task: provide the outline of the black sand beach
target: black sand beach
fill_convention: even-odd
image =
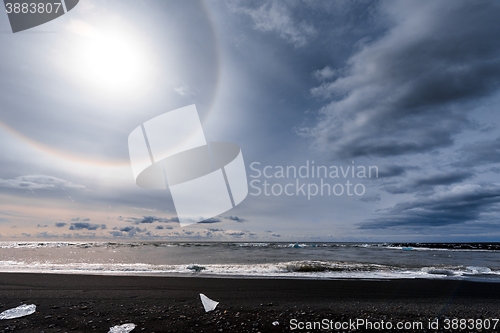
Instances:
[[[500,318],[500,284],[442,280],[423,280],[418,279],[383,281],[336,280],[259,279],[179,277],[146,277],[1,273],[0,278],[0,312],[23,304],[36,304],[37,310],[35,314],[23,318],[0,321],[0,332],[108,332],[109,327],[131,322],[137,325],[133,332],[279,332],[298,331],[335,331],[344,332],[371,331],[366,323],[371,322],[373,331],[416,332],[457,332],[461,329],[447,328],[453,319],[474,319],[476,326],[462,330],[463,332],[500,331],[500,322],[494,330],[495,318]],[[325,322],[352,323],[337,330],[332,326],[321,329],[299,329],[300,322]],[[199,298],[200,292],[221,303],[214,312],[205,313]],[[399,329],[395,327],[398,322],[409,323],[422,321],[423,329]],[[435,321],[437,317],[440,329],[428,328],[429,321]],[[363,325],[353,328],[352,321],[363,320]],[[490,329],[479,328],[478,324],[489,323]],[[385,325],[377,329],[372,325],[380,325],[383,320]],[[298,320],[293,325],[289,322],[294,319]],[[387,329],[389,321],[393,329]]]

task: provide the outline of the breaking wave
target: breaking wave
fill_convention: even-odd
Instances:
[[[218,276],[251,277],[335,279],[344,279],[348,278],[361,279],[411,279],[418,278],[441,279],[464,279],[496,282],[500,282],[500,271],[494,270],[487,267],[461,266],[427,267],[411,267],[341,262],[315,261],[302,261],[284,262],[272,264],[207,264],[169,265],[155,265],[138,263],[132,264],[109,264],[73,263],[58,264],[45,262],[36,262],[28,263],[9,260],[10,261],[0,261],[0,272],[60,273],[75,274],[128,275],[161,275],[170,276],[174,275],[189,276]]]

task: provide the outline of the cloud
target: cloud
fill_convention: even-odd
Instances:
[[[78,232],[65,234],[61,235],[65,238],[75,238],[73,239],[85,238],[89,239],[96,238],[96,233],[94,232],[88,232],[83,231],[85,232]]]
[[[380,194],[376,194],[374,195],[367,195],[363,196],[359,199],[360,201],[369,203],[372,202],[376,202],[381,201],[381,197]]]
[[[245,235],[246,233],[244,231],[234,230],[227,230],[223,233],[226,235],[234,237],[239,238]]]
[[[458,183],[475,176],[473,173],[465,171],[457,171],[453,172],[450,172],[421,177],[411,180],[399,186],[388,185],[381,188],[392,194],[408,193],[419,192],[426,192],[433,191],[435,186],[443,185],[444,186],[453,184]]]
[[[387,178],[405,175],[406,173],[406,169],[408,169],[408,167],[404,167],[399,165],[391,165],[387,166],[380,166],[378,174],[378,178]]]
[[[49,226],[47,225],[45,225],[37,224],[37,226],[35,227],[40,228],[45,228]]]
[[[281,237],[281,235],[276,233],[271,233],[271,236],[276,237]]]
[[[456,171],[458,172],[453,172],[438,174],[422,177],[416,179],[412,182],[415,187],[429,186],[440,185],[449,185],[455,183],[460,182],[474,176],[474,174],[470,172],[462,171]]]
[[[213,223],[217,223],[222,221],[218,218],[210,218],[208,219],[197,223],[206,223],[208,224]]]
[[[158,225],[157,227],[156,225],[156,229],[160,230],[164,230],[164,229],[168,230],[172,230],[174,228],[171,226]]]
[[[132,217],[127,217],[125,218],[119,215],[118,219],[120,220],[124,220],[127,222],[131,222],[135,224],[148,223],[161,222],[166,223],[175,222],[179,222],[178,218],[177,217],[169,218],[165,218],[154,216],[144,216],[140,218]]]
[[[90,218],[82,218],[76,217],[78,218],[72,218],[71,221],[82,221],[86,222],[90,221]]]
[[[365,221],[358,226],[362,229],[383,229],[393,227],[398,227],[417,228],[424,231],[427,227],[459,224],[467,222],[474,222],[484,220],[497,221],[500,210],[500,184],[486,184],[476,185],[462,185],[453,187],[451,190],[439,192],[427,197],[422,197],[413,201],[398,203],[379,217]]]
[[[246,222],[247,220],[243,218],[241,218],[237,216],[231,216],[233,215],[225,217],[223,218],[226,219],[234,221],[241,223]]]
[[[493,140],[488,140],[480,141],[466,145],[459,150],[460,160],[453,165],[461,167],[483,166],[481,165],[500,163],[500,137]]]
[[[89,230],[106,229],[106,225],[104,224],[94,224],[86,222],[74,222],[76,223],[71,223],[69,230],[80,230],[84,229]]]
[[[294,18],[291,10],[285,2],[275,1],[265,1],[263,4],[255,8],[242,6],[239,6],[233,3],[229,3],[229,8],[234,12],[246,15],[252,19],[255,29],[265,32],[271,32],[276,34],[283,39],[297,48],[305,46],[308,42],[308,39],[315,35],[316,31],[313,25],[304,20],[298,21]]]
[[[85,186],[81,185],[74,184],[68,181],[58,178],[50,176],[44,175],[27,175],[9,179],[0,179],[0,187],[4,188],[19,189],[34,191],[35,190],[65,190],[76,189],[80,190],[85,189]]]
[[[225,229],[217,228],[208,228],[207,230],[211,232],[223,232],[224,230]]]
[[[194,90],[182,80],[179,78],[174,78],[169,82],[173,89],[176,93],[182,96],[195,96],[196,94]]]
[[[131,207],[134,209],[138,210],[142,210],[147,211],[154,212],[157,210],[155,209],[146,208],[138,207]]]
[[[317,80],[322,81],[326,80],[331,79],[336,75],[337,71],[333,69],[329,66],[326,66],[326,67],[320,70],[315,70],[313,73],[313,75]]]
[[[114,237],[133,237],[139,234],[143,234],[147,232],[147,228],[142,228],[131,226],[126,226],[124,227],[119,227],[121,228],[116,227],[111,231],[109,231],[109,234]]]
[[[59,238],[59,234],[57,234],[49,232],[44,231],[44,232],[37,233],[35,236],[37,238]]]
[[[126,227],[119,228],[118,230],[126,232],[131,232],[129,231],[135,230],[137,232],[144,232],[148,229],[144,228],[142,229],[138,227],[124,226]]]
[[[67,223],[63,222],[56,222],[55,225],[58,229],[59,228],[63,227],[67,225]]]
[[[362,156],[375,156],[384,157],[427,152],[452,145],[456,134],[475,125],[467,118],[467,112],[472,109],[471,103],[491,95],[498,90],[500,82],[500,36],[497,32],[500,28],[500,7],[497,3],[485,1],[439,1],[433,2],[405,1],[401,2],[382,2],[380,8],[380,20],[387,18],[391,26],[386,33],[375,41],[363,44],[358,51],[350,57],[340,77],[322,83],[310,91],[312,95],[327,102],[320,110],[320,118],[316,125],[299,130],[300,134],[310,138],[315,148],[337,158],[352,158]]]

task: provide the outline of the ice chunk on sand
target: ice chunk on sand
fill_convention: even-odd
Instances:
[[[200,297],[204,307],[205,311],[208,312],[214,310],[219,303],[215,301],[210,299],[206,296],[205,295],[200,293]]]
[[[12,319],[21,317],[33,314],[36,310],[36,306],[34,304],[28,305],[24,304],[15,308],[9,309],[0,313],[0,320],[8,319]]]
[[[119,325],[111,327],[108,333],[127,333],[133,331],[136,326],[135,324],[131,323],[125,323],[127,324]]]

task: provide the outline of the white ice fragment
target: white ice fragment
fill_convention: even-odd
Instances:
[[[0,313],[0,320],[8,319],[12,319],[21,317],[33,314],[36,310],[36,306],[34,304],[28,305],[24,304],[15,308],[9,309]]]
[[[200,297],[204,307],[205,311],[208,312],[214,310],[219,303],[213,300],[212,300],[203,294],[200,293]]]
[[[131,323],[125,323],[127,324],[119,325],[111,327],[108,333],[127,333],[133,331],[136,326],[135,324]]]
[[[278,326],[279,324],[279,322],[277,321],[275,321],[271,324],[274,326]]]

